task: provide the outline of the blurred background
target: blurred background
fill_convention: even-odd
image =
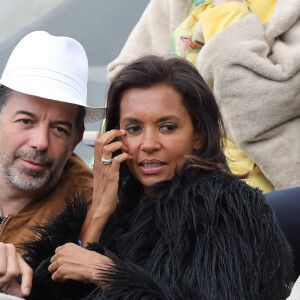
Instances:
[[[31,31],[40,30],[44,30],[54,35],[68,36],[74,38],[80,42],[86,50],[89,62],[88,104],[92,106],[104,106],[105,102],[105,96],[108,84],[106,70],[106,65],[118,55],[128,36],[150,0],[121,0],[117,1],[105,0],[28,0],[0,0],[0,73],[2,73],[9,55],[21,38]],[[93,156],[92,140],[86,139],[78,145],[75,152],[78,153],[87,164]],[[100,121],[95,123],[86,124],[86,131],[98,131],[101,125]]]

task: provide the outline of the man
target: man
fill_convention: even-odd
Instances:
[[[35,236],[34,232],[27,227],[37,225],[41,225],[50,217],[55,215],[64,207],[66,197],[75,194],[84,192],[88,202],[92,200],[93,184],[93,174],[85,164],[73,151],[78,143],[82,140],[84,128],[84,122],[100,120],[104,112],[104,108],[92,108],[87,106],[87,91],[88,61],[83,47],[76,40],[66,37],[55,37],[45,32],[37,31],[29,34],[22,39],[13,51],[8,61],[0,81],[0,200],[1,217],[0,230],[0,288],[20,296],[27,295],[30,290],[30,269],[22,259],[12,244],[16,245]],[[25,274],[25,283],[21,287],[10,281],[20,274]]]

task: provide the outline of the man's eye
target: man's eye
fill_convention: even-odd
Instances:
[[[69,133],[65,128],[61,127],[55,127],[55,130],[60,134],[69,135]]]
[[[167,132],[171,132],[177,129],[178,126],[176,124],[172,123],[167,123],[162,125],[161,124],[160,129]]]
[[[141,132],[142,130],[140,126],[133,124],[129,124],[131,125],[127,125],[125,129],[128,133],[133,134],[135,134]]]
[[[19,122],[23,125],[28,125],[32,124],[32,121],[29,119],[20,119]]]

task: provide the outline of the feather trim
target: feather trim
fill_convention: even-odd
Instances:
[[[24,258],[33,269],[34,273],[32,290],[28,299],[34,300],[37,299],[51,300],[68,299],[81,299],[95,288],[95,284],[89,284],[70,280],[65,283],[54,282],[51,278],[51,274],[48,270],[51,258],[54,254],[57,247],[69,242],[77,243],[80,230],[85,218],[87,210],[87,204],[84,192],[81,195],[77,194],[66,199],[66,205],[59,215],[53,218],[49,218],[49,223],[42,226],[29,227],[36,235],[28,242],[20,245],[26,252]]]
[[[104,292],[98,287],[92,292],[88,287],[83,294],[89,299],[155,299],[248,300],[280,300],[285,299],[289,291],[287,287],[292,278],[292,268],[291,251],[275,221],[273,212],[267,204],[261,192],[252,188],[235,178],[220,174],[210,174],[199,169],[189,169],[182,172],[172,180],[159,183],[134,206],[131,211],[118,209],[110,219],[102,235],[100,242],[89,246],[90,250],[97,251],[111,257],[115,263],[115,269],[106,271],[100,270],[101,281],[105,275],[107,285]],[[35,241],[34,246],[26,247],[30,251],[27,257],[34,266],[38,266],[38,260],[43,262],[35,269],[35,274],[41,267],[45,272],[43,258],[47,259],[46,247],[51,247],[51,251],[58,245],[76,238],[83,220],[81,202],[74,202],[75,207],[70,207],[50,225],[41,230],[41,242]],[[51,287],[55,299],[83,299],[78,297],[80,291],[72,298],[69,293],[79,290],[80,282],[76,285],[71,282],[61,285],[47,281],[46,285]],[[39,289],[40,297],[44,297],[44,292],[40,286],[39,275],[35,276],[35,285]],[[66,225],[67,237],[59,231]],[[39,248],[43,250],[42,255],[37,252]]]

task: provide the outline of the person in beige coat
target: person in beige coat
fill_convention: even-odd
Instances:
[[[256,14],[249,12],[205,42],[201,22],[192,36],[193,43],[203,46],[197,57],[196,64],[197,68],[214,92],[228,126],[232,139],[242,151],[252,158],[277,190],[300,186],[300,33],[300,6],[298,0],[277,0],[270,19],[264,24]],[[191,4],[191,0],[151,0],[138,23],[133,30],[119,56],[108,65],[109,79],[113,78],[123,65],[135,57],[150,53],[164,55],[169,55],[173,53],[171,41],[171,36],[174,31],[186,18]],[[256,2],[248,0],[244,3]]]

